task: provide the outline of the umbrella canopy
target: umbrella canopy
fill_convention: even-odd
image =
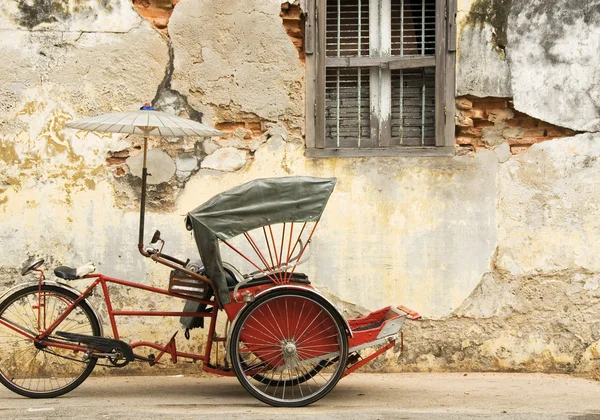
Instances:
[[[148,106],[144,106],[140,110],[134,111],[113,113],[85,118],[67,123],[66,127],[88,131],[139,134],[165,136],[201,136],[205,137],[222,135],[220,131],[195,121],[154,110]]]
[[[154,110],[151,105],[148,103],[136,111],[113,113],[68,122],[66,126],[70,128],[96,132],[104,132],[138,134],[144,134],[143,153],[142,184],[138,249],[146,257],[152,256],[143,249],[143,240],[145,211],[147,171],[147,139],[148,135],[169,136],[200,136],[205,137],[222,135],[220,131],[209,127],[195,121]]]

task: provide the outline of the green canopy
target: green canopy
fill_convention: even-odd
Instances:
[[[219,194],[187,214],[185,226],[192,230],[208,277],[212,280],[217,288],[222,304],[230,301],[220,254],[218,239],[225,240],[260,227],[286,222],[315,222],[319,220],[336,183],[336,178],[291,177],[267,178],[251,181]]]

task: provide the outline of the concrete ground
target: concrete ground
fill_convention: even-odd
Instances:
[[[0,388],[0,419],[76,418],[97,419],[203,419],[211,418],[228,419],[368,419],[524,419],[536,419],[600,420],[600,382],[562,375],[473,373],[463,374],[365,374],[355,373],[343,379],[330,394],[311,406],[293,409],[271,408],[252,398],[234,378],[177,376],[163,377],[92,377],[70,394],[52,400],[36,400],[20,397],[4,388]]]

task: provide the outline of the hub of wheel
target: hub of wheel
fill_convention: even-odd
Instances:
[[[283,349],[284,355],[288,356],[289,357],[294,355],[298,352],[294,343],[289,343],[285,345]]]
[[[44,344],[43,344],[39,341],[35,340],[37,341],[34,341],[34,347],[39,350],[43,350],[48,346]],[[39,340],[43,339],[40,337],[38,337]]]
[[[290,339],[291,340],[286,340],[281,343],[282,352],[284,364],[285,368],[290,369],[290,370],[296,367],[299,363],[298,352],[295,341]]]

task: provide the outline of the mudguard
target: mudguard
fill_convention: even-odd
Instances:
[[[353,333],[349,323],[343,315],[331,301],[319,292],[313,288],[290,284],[285,284],[283,285],[278,285],[264,290],[256,294],[251,302],[247,302],[238,312],[231,324],[231,327],[227,329],[229,331],[226,342],[226,356],[229,360],[229,353],[231,333],[234,330],[240,316],[251,303],[255,300],[274,291],[283,289],[288,290],[301,290],[310,294],[313,294],[317,297],[324,300],[340,318],[344,324],[349,339],[353,337]]]
[[[9,289],[0,296],[0,301],[2,301],[6,298],[11,294],[19,290],[21,290],[31,286],[38,286],[39,282],[37,281],[30,281],[18,284],[13,287]],[[78,296],[82,295],[80,291],[64,283],[50,280],[44,280],[42,284],[46,285],[50,285],[62,288]],[[98,320],[100,327],[100,336],[104,337],[103,328],[103,324],[102,319],[96,311],[92,305],[91,306],[85,297],[84,299],[91,310]]]

